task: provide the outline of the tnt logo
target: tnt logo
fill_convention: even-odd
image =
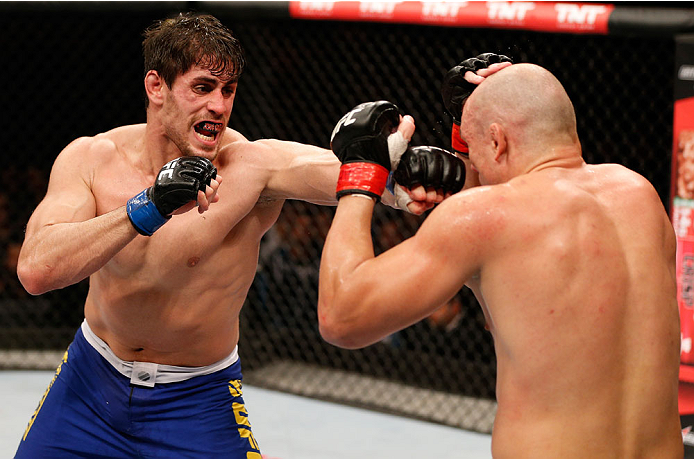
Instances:
[[[460,9],[466,7],[468,2],[423,2],[422,7],[422,15],[424,19],[434,20],[440,20],[453,19],[457,18]]]
[[[388,16],[393,14],[395,7],[401,2],[360,2],[359,7],[359,12],[363,15],[384,15]]]
[[[300,9],[302,13],[329,13],[333,11],[334,2],[323,2],[317,1],[313,2],[301,1],[300,4]]]
[[[487,2],[488,18],[491,21],[507,20],[510,21],[522,21],[525,19],[527,12],[533,10],[536,5],[532,2]]]
[[[598,16],[607,12],[607,8],[605,6],[597,5],[582,5],[558,3],[554,6],[557,13],[557,22],[561,24],[594,25]]]

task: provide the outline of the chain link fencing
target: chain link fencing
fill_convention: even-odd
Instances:
[[[241,79],[230,126],[250,139],[277,138],[328,147],[333,124],[349,109],[364,101],[386,99],[394,102],[418,124],[412,144],[449,147],[450,119],[445,115],[438,90],[443,74],[460,60],[484,52],[496,52],[546,67],[561,80],[574,103],[586,162],[618,162],[644,175],[656,188],[665,204],[669,198],[672,134],[672,92],[674,73],[674,43],[672,38],[577,35],[371,23],[304,21],[260,17],[239,19],[228,9],[211,12],[233,30],[246,48],[248,67]],[[5,68],[0,103],[3,109],[3,153],[0,157],[0,254],[0,368],[53,368],[80,324],[88,281],[34,298],[26,293],[16,278],[16,259],[29,215],[45,193],[50,168],[57,154],[75,137],[94,135],[121,125],[145,122],[140,43],[142,29],[173,11],[164,3],[134,11],[111,6],[108,12],[71,8],[68,14],[56,8],[34,11],[6,6],[0,17],[0,51]],[[346,351],[327,344],[320,338],[316,313],[319,259],[334,209],[289,200],[276,225],[265,235],[256,277],[241,315],[240,353],[247,382],[269,388],[401,414],[488,433],[494,418],[495,361],[493,343],[476,300],[466,289],[430,317],[363,350]],[[375,252],[379,253],[414,234],[423,218],[379,206],[373,228]]]

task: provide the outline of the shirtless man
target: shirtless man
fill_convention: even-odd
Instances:
[[[461,140],[467,142],[472,171],[479,174],[481,185],[458,193],[433,210],[415,236],[374,258],[370,236],[373,201],[352,194],[341,198],[322,254],[318,314],[323,338],[344,348],[362,348],[427,316],[466,284],[475,292],[494,338],[498,364],[497,395],[498,404],[491,449],[495,458],[682,458],[683,452],[677,406],[679,330],[675,275],[675,234],[657,193],[645,178],[617,164],[589,165],[583,161],[572,103],[558,80],[549,71],[532,64],[515,64],[485,78],[465,102],[461,121]]]
[[[260,240],[277,218],[286,198],[334,205],[340,163],[329,150],[275,139],[250,142],[227,126],[244,60],[238,41],[212,16],[183,15],[158,23],[147,30],[143,44],[146,73],[144,83],[148,101],[146,124],[121,127],[94,137],[76,139],[60,153],[53,167],[47,194],[29,220],[17,272],[27,291],[36,295],[90,278],[84,321],[26,431],[16,457],[58,457],[62,454],[107,457],[226,457],[261,458],[251,431],[241,392],[241,371],[237,350],[240,310],[255,274]],[[421,187],[412,191],[416,201],[408,203],[409,210],[419,214],[440,199],[441,193],[427,193]],[[403,151],[408,140],[399,133],[400,141]]]

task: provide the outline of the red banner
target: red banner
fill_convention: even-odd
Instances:
[[[675,67],[676,71],[674,90],[673,139],[672,149],[671,216],[677,239],[677,258],[676,265],[677,287],[677,298],[680,312],[681,332],[681,364],[680,379],[690,384],[694,384],[694,38],[687,36],[680,36],[676,41]],[[681,409],[685,409],[687,413],[694,412],[694,391],[689,390],[684,398],[680,399]]]
[[[290,1],[290,14],[291,18],[352,21],[363,21],[486,28],[521,29],[548,32],[608,34],[608,19],[614,8],[613,4],[545,2],[509,2],[503,1],[481,2],[433,2],[411,1],[390,2],[352,1],[320,2],[300,1]]]
[[[672,215],[673,223],[677,236],[677,260],[676,265],[677,287],[677,295],[681,321],[681,335],[682,340],[681,353],[681,363],[694,364],[694,351],[692,347],[694,335],[694,216],[694,204],[689,200],[675,198]]]

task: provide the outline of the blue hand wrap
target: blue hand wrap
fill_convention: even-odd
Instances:
[[[391,194],[395,195],[395,181],[393,176],[393,172],[391,171],[388,176],[388,179],[386,184],[386,188]]]
[[[127,213],[130,220],[133,225],[138,232],[143,235],[150,236],[165,223],[170,219],[170,216],[163,217],[153,202],[149,198],[147,194],[148,189],[146,189],[129,200],[126,207]]]

